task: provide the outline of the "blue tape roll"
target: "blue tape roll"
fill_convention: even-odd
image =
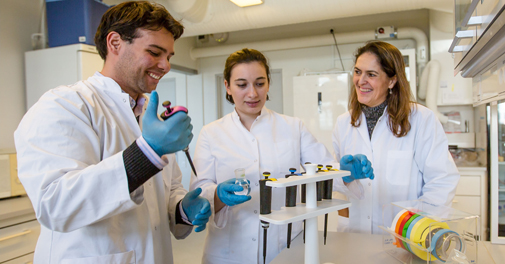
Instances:
[[[444,241],[440,245],[439,243],[439,239],[441,239],[444,235],[449,234],[455,234],[455,237],[459,238],[460,244],[459,250],[457,247],[456,249],[462,252],[465,251],[464,241],[459,235],[459,234],[449,229],[442,229],[438,231],[437,231],[433,237],[432,238],[431,243],[428,249],[431,254],[441,261],[446,262],[446,260],[447,256],[439,256],[437,250],[437,245],[443,247]],[[441,249],[444,250],[443,248]]]
[[[414,226],[417,222],[423,218],[425,217],[418,215],[418,217],[413,220],[410,224],[408,228],[406,238],[410,240],[411,238],[411,233]],[[413,253],[412,248],[411,250],[410,245],[411,244],[407,243],[408,250]]]

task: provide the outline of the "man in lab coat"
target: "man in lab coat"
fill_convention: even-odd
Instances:
[[[173,263],[170,231],[178,239],[187,237],[195,224],[197,232],[204,229],[210,215],[210,206],[208,200],[200,196],[200,188],[188,193],[181,185],[181,172],[172,153],[181,150],[189,144],[192,138],[190,119],[185,113],[177,113],[165,121],[159,119],[157,113],[158,97],[155,90],[159,81],[170,69],[169,59],[174,55],[174,42],[183,32],[183,27],[162,6],[142,1],[122,3],[110,9],[104,14],[95,38],[98,50],[105,62],[102,71],[87,79],[68,86],[61,86],[46,92],[24,117],[15,133],[15,141],[18,157],[19,176],[30,198],[41,226],[41,232],[35,252],[35,263]],[[152,93],[150,103],[144,93]]]

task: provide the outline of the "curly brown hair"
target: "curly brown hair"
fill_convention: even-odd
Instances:
[[[155,31],[164,28],[171,32],[176,40],[183,34],[184,28],[180,22],[174,19],[166,9],[162,5],[145,1],[131,1],[119,4],[108,9],[102,17],[95,36],[95,44],[100,55],[105,61],[107,54],[107,35],[111,32],[117,32],[121,37],[121,39],[132,43],[135,38],[139,37],[137,29],[145,29]]]
[[[382,69],[389,78],[396,76],[397,80],[395,86],[390,90],[391,94],[387,93],[387,112],[389,117],[388,125],[393,134],[397,137],[402,137],[407,135],[411,128],[409,120],[410,115],[413,110],[412,106],[416,105],[409,83],[406,77],[405,68],[405,64],[401,52],[394,46],[388,43],[380,41],[369,41],[363,46],[359,48],[355,54],[355,62],[363,53],[370,53],[375,55]],[[362,105],[358,100],[355,84],[353,82],[351,92],[349,98],[348,106],[351,116],[351,125],[355,127],[360,126],[361,122]]]

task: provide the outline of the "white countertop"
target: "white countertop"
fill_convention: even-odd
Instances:
[[[320,242],[319,246],[320,258],[320,263],[332,263],[336,264],[343,263],[359,263],[390,264],[401,263],[382,249],[382,235],[375,235],[354,233],[332,232],[328,232],[327,241],[326,245],[323,244],[323,237],[322,232],[319,232]],[[488,242],[478,242],[478,253],[479,259],[478,263],[489,264],[495,263],[498,264],[505,263],[505,245],[495,245]],[[304,260],[304,245],[302,235],[299,235],[292,243],[290,249],[284,249],[270,264],[280,264],[303,263],[299,260]],[[412,263],[427,263],[418,258],[419,262]]]

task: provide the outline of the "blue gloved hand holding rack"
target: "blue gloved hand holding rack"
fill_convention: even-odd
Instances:
[[[340,163],[340,170],[347,170],[351,172],[351,175],[342,178],[345,183],[349,183],[355,180],[368,178],[373,181],[374,177],[373,170],[371,163],[364,154],[358,154],[353,156],[351,155],[346,155],[341,158]]]

